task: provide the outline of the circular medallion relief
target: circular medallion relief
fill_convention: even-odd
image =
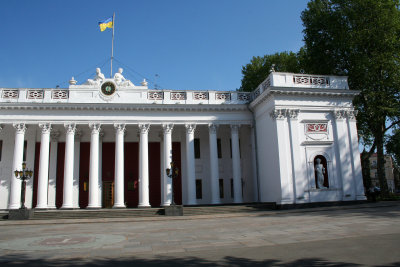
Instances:
[[[107,95],[105,96],[110,96],[114,94],[116,90],[116,87],[114,83],[107,81],[108,82],[104,82],[101,86],[101,90],[102,94]]]

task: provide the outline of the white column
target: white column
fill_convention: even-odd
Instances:
[[[232,155],[232,168],[233,176],[234,198],[234,203],[242,203],[243,201],[242,192],[241,171],[240,153],[239,142],[239,125],[231,125],[231,133]]]
[[[98,202],[100,207],[102,207],[102,194],[103,190],[102,185],[102,145],[103,141],[104,133],[103,131],[100,131],[99,136],[99,166],[98,170],[99,176],[99,185],[98,183],[99,191]]]
[[[166,171],[164,171],[168,168],[171,168],[170,164],[172,161],[172,136],[173,124],[163,124],[164,125],[162,125],[164,137],[163,135],[164,143],[163,141],[164,146],[163,149],[164,155],[163,160],[164,164],[163,176],[162,174],[163,180],[163,197],[164,197],[162,206],[168,206],[171,204],[172,198],[172,180],[166,175]]]
[[[90,123],[89,126],[91,130],[90,156],[89,182],[89,202],[87,208],[97,209],[101,207],[98,202],[99,198],[99,135],[101,124],[97,123]]]
[[[49,169],[49,156],[50,140],[51,124],[47,123],[39,124],[39,126],[42,129],[41,134],[40,157],[39,166],[38,189],[37,190],[37,202],[36,209],[48,209],[48,193],[49,175],[48,177]]]
[[[256,150],[256,142],[255,133],[256,133],[255,129],[255,125],[251,125],[251,153],[252,165],[253,185],[253,200],[254,202],[258,202],[260,200],[259,191],[259,187],[258,189],[259,184],[258,179],[257,161]]]
[[[139,202],[138,207],[150,207],[149,196],[149,173],[148,150],[148,134],[150,126],[149,124],[139,124],[140,137],[139,168]]]
[[[48,209],[56,209],[56,183],[57,171],[58,143],[59,133],[60,132],[52,130],[50,134],[51,139],[50,152],[50,159],[49,176],[48,197]]]
[[[337,154],[339,164],[340,168],[340,173],[342,184],[343,193],[342,200],[354,200],[356,199],[352,175],[351,160],[350,151],[346,121],[346,114],[345,110],[336,110],[334,113],[335,117],[334,121],[336,132],[334,132],[335,136],[335,146]],[[328,181],[329,179],[329,172],[328,174]]]
[[[114,124],[114,128],[116,129],[115,155],[115,166],[114,197],[114,204],[113,208],[125,208],[124,197],[124,140],[125,124]]]
[[[217,125],[215,124],[210,124],[208,125],[209,129],[209,136],[210,158],[210,172],[211,194],[211,204],[219,204],[220,202],[219,187],[219,169],[217,141]]]
[[[350,146],[352,162],[353,176],[355,187],[356,200],[366,200],[364,189],[362,173],[361,168],[360,153],[358,147],[359,147],[357,130],[356,119],[357,111],[351,110],[347,112],[348,122],[348,127]]]
[[[15,135],[15,139],[12,170],[11,178],[11,182],[10,199],[8,209],[19,209],[21,205],[21,180],[17,179],[14,174],[14,170],[21,170],[22,168],[23,157],[24,143],[24,138],[26,127],[24,123],[15,123],[13,125],[16,130]]]
[[[188,202],[187,200],[188,205],[195,205],[197,204],[196,195],[195,172],[195,166],[194,143],[194,133],[196,128],[196,124],[187,124],[185,125],[186,129],[186,159],[187,169],[186,167],[187,175],[187,196]]]
[[[73,208],[73,184],[74,162],[74,138],[76,127],[75,123],[65,123],[64,126],[66,130],[65,158],[64,170],[63,193],[63,204],[61,209],[69,209]]]

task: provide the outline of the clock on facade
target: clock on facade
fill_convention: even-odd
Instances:
[[[109,96],[115,93],[116,87],[114,83],[110,82],[104,82],[101,86],[101,91],[104,95]]]

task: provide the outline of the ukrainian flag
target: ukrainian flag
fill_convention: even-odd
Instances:
[[[98,22],[101,31],[107,30],[105,29],[108,28],[113,28],[113,17],[111,17],[109,18],[104,20],[99,22],[99,24]]]

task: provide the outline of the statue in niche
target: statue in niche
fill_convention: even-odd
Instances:
[[[117,73],[115,73],[114,78],[115,83],[120,86],[134,86],[134,85],[130,80],[126,80],[122,74],[123,70],[122,68],[119,68]]]
[[[319,157],[315,159],[315,163],[314,168],[315,172],[316,184],[316,188],[321,189],[325,189],[329,187],[325,186],[327,182],[325,184],[325,178],[327,176],[326,167],[325,169],[324,164],[321,163],[321,157],[320,159]]]
[[[94,78],[92,79],[88,79],[86,83],[84,84],[91,85],[100,85],[103,81],[105,78],[104,74],[102,73],[101,72],[100,68],[96,68],[96,74]]]

